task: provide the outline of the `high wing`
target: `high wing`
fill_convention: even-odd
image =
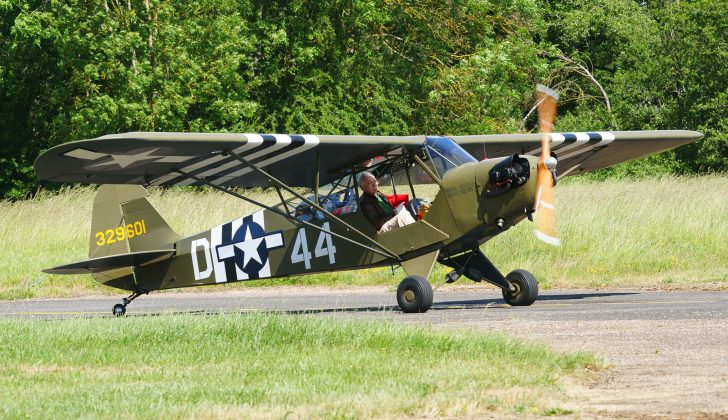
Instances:
[[[34,164],[36,171],[40,177],[51,181],[93,184],[190,185],[206,185],[188,176],[193,176],[218,186],[267,187],[271,185],[266,177],[246,166],[226,151],[231,151],[291,187],[312,187],[317,180],[316,166],[320,168],[317,181],[322,185],[339,178],[348,170],[374,157],[387,154],[402,147],[416,149],[424,143],[425,136],[396,137],[392,136],[337,136],[206,133],[153,133],[137,132],[103,136],[98,138],[67,143],[53,147],[38,157]]]
[[[550,133],[552,141],[551,151],[557,155],[560,176],[579,174],[611,166],[664,151],[701,139],[703,134],[695,131],[677,130],[655,130],[647,131],[582,132],[578,133]],[[527,134],[481,135],[450,137],[475,157],[480,160],[491,157],[519,154],[539,155],[541,148],[541,133]]]
[[[271,185],[266,176],[243,164],[228,152],[232,152],[291,187],[312,187],[318,181],[320,186],[339,178],[349,170],[374,157],[390,153],[403,147],[414,151],[424,143],[426,136],[357,136],[205,133],[155,133],[136,132],[103,136],[98,138],[67,143],[53,147],[39,156],[33,165],[41,178],[53,181],[92,184],[193,185],[211,184],[220,186],[265,187]],[[583,173],[670,149],[702,138],[702,134],[694,131],[628,131],[622,132],[554,133],[552,150],[557,155],[561,175]],[[456,136],[452,138],[478,159],[516,154],[538,154],[540,150],[540,134],[507,134],[501,135]]]

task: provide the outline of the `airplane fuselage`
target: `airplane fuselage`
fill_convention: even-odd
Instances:
[[[320,230],[310,226],[296,226],[288,219],[270,210],[262,210],[179,240],[173,245],[177,255],[170,259],[134,268],[136,284],[128,286],[150,290],[205,285],[372,267],[399,263],[379,249],[356,232],[329,220],[312,221]],[[441,186],[425,220],[379,235],[360,212],[341,215],[343,221],[400,258],[409,259],[438,250],[441,256],[453,255],[474,248],[526,218],[528,212],[533,210],[536,185],[536,157],[526,157],[531,175],[523,185],[492,195],[494,186],[489,173],[507,157],[466,164],[451,170],[441,179]]]

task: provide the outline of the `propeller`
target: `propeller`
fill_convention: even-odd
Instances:
[[[559,98],[557,92],[543,85],[537,85],[538,111],[539,127],[542,134],[541,139],[541,156],[538,163],[538,181],[536,194],[535,215],[536,227],[534,231],[537,238],[546,243],[556,246],[561,244],[556,227],[556,210],[553,190],[554,180],[553,172],[557,164],[557,160],[551,154],[551,134],[556,111],[556,104]]]

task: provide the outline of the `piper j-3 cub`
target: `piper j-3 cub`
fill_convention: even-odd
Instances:
[[[133,293],[113,308],[113,315],[124,315],[128,304],[142,294],[156,290],[381,266],[401,266],[406,274],[395,294],[403,312],[425,312],[433,305],[433,291],[428,279],[436,262],[453,268],[445,277],[448,283],[462,276],[477,282],[486,281],[500,288],[506,302],[512,305],[531,305],[538,296],[538,282],[527,270],[515,270],[504,276],[479,249],[482,244],[535,213],[537,237],[549,243],[558,244],[553,196],[558,158],[561,176],[589,171],[676,147],[701,138],[701,133],[686,131],[551,133],[557,95],[540,86],[539,125],[543,133],[468,137],[418,136],[397,137],[170,133],[126,133],[67,143],[49,149],[36,159],[35,168],[40,177],[53,181],[104,185],[99,188],[94,200],[88,260],[44,270],[53,274],[90,273],[98,282]],[[180,238],[149,203],[144,186],[174,186],[208,186],[259,206],[262,210],[194,235]],[[405,203],[405,210],[417,216],[417,207],[424,199],[432,204],[427,215],[414,223],[380,234],[359,210],[357,176],[364,170],[379,178],[381,189]],[[266,187],[276,191],[281,202],[269,205],[255,201],[237,187]]]

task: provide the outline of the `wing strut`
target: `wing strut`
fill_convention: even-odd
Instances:
[[[283,206],[286,211],[286,213],[290,213],[290,211],[286,202],[284,199],[284,198],[279,187],[275,185],[275,189],[281,201],[282,206]]]
[[[442,183],[439,177],[424,163],[420,157],[415,154],[413,157],[414,159],[422,168],[438,185],[438,186],[442,188]]]
[[[273,176],[248,161],[231,150],[227,150],[228,153],[243,164],[267,178],[269,182],[285,190],[304,202],[320,211],[326,215],[327,219],[338,224],[348,231],[352,231],[381,250],[389,257],[401,262],[401,258],[391,251],[349,224],[336,217],[317,203],[315,203],[301,195]],[[379,255],[384,255],[380,251]],[[317,198],[317,193],[315,197]]]
[[[220,191],[226,193],[277,214],[287,219],[297,226],[304,225],[333,236],[385,257],[391,258],[397,261],[401,261],[400,257],[380,245],[375,241],[365,236],[363,236],[384,250],[384,252],[373,248],[361,243],[348,238],[332,231],[327,231],[317,225],[304,221],[299,220],[292,216],[275,208],[266,205],[250,198],[244,196],[224,187],[214,184],[196,176],[179,169],[173,171],[189,178]],[[284,187],[288,192],[290,189]],[[304,200],[311,204],[309,200]]]

